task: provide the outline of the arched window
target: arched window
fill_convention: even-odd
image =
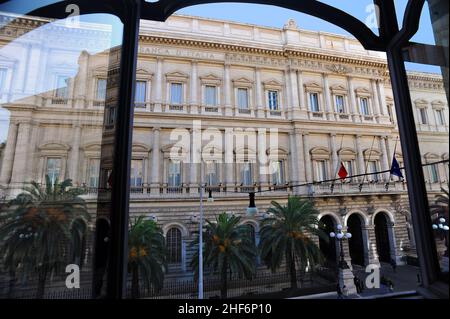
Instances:
[[[166,236],[166,240],[168,252],[168,262],[172,264],[176,264],[181,263],[182,249],[182,237],[181,232],[179,229],[174,227],[169,229]]]

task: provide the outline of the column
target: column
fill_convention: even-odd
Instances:
[[[382,153],[381,163],[382,165],[382,170],[389,170],[390,165],[389,164],[388,153],[386,147],[387,136],[381,136],[379,139],[380,149]],[[389,180],[390,173],[388,172],[386,173],[384,173],[384,180],[387,181]]]
[[[331,152],[332,164],[330,168],[330,174],[331,178],[335,178],[336,177],[338,162],[338,152],[336,142],[336,135],[335,133],[331,133],[330,136],[330,144]]]
[[[17,135],[18,127],[18,123],[11,122],[9,126],[8,134],[4,154],[0,177],[0,184],[5,186],[9,183],[11,176],[12,169],[14,161],[14,157],[16,146]]]
[[[255,67],[255,78],[256,84],[255,82],[256,92],[256,114],[258,118],[263,118],[264,116],[265,118],[264,113],[263,92],[261,78],[261,69],[257,67],[256,69]]]
[[[306,181],[305,162],[304,146],[303,141],[303,135],[300,129],[295,129],[296,155],[296,161],[298,165],[298,181],[299,183],[303,183]],[[300,191],[300,188],[297,189]]]
[[[290,79],[291,95],[291,103],[292,113],[291,118],[295,118],[296,116],[297,118],[296,113],[299,113],[299,93],[297,77],[297,71],[294,69],[290,69],[289,72]]]
[[[373,95],[373,99],[374,115],[377,123],[380,123],[380,100],[377,87],[376,80],[371,80],[371,84]]]
[[[380,99],[380,111],[381,115],[383,115],[388,119],[389,114],[388,113],[386,99],[384,81],[382,80],[377,80],[376,84],[378,93],[379,101]],[[395,114],[395,110],[392,110],[393,114]]]
[[[151,193],[159,193],[160,181],[161,183],[160,176],[160,128],[156,127],[153,130],[153,137],[152,156],[151,179]]]
[[[268,183],[267,179],[269,171],[269,163],[266,151],[267,146],[267,142],[266,140],[267,136],[266,133],[266,129],[261,129],[261,127],[258,131],[257,135],[258,141],[258,150],[257,148],[258,156],[258,162],[257,160],[259,171],[259,182],[263,187]]]
[[[21,184],[27,181],[30,176],[25,175],[28,158],[28,151],[30,132],[31,124],[28,122],[23,122],[19,124],[16,145],[12,170],[11,183]]]
[[[306,180],[308,183],[312,182],[313,179],[312,174],[312,166],[310,153],[309,142],[309,135],[308,133],[304,133],[303,136],[304,154],[305,168],[306,176]]]
[[[199,112],[198,90],[198,65],[197,61],[192,61],[191,65],[192,71],[191,69],[190,88],[190,113],[193,114],[198,114]]]
[[[289,159],[291,171],[290,169],[290,175],[292,176],[290,180],[293,184],[298,184],[299,182],[299,168],[298,166],[299,160],[297,156],[297,145],[295,139],[295,132],[289,132],[290,152],[289,150],[290,157]],[[296,191],[297,189],[293,190]]]
[[[198,127],[193,127],[195,128],[190,130],[191,134],[190,143],[191,143],[190,150],[190,180],[189,184],[191,193],[197,193],[199,182],[199,170],[198,172],[199,167],[203,169],[200,172],[200,177],[204,176],[204,166],[199,164],[203,161],[201,154],[201,129]],[[201,179],[201,184],[205,181]]]
[[[327,120],[333,120],[335,119],[334,115],[332,111],[332,106],[330,88],[328,79],[328,75],[324,73],[323,76],[323,83],[325,99],[325,108],[326,116]]]
[[[356,110],[357,101],[356,100],[355,91],[352,79],[352,77],[348,77],[347,80],[348,80],[349,98],[349,104],[351,116],[353,122],[358,122],[357,120],[358,118]]]
[[[73,180],[72,181],[73,185],[76,186],[80,184],[78,179],[79,157],[79,153],[81,134],[81,126],[79,125],[74,125],[73,141],[69,157],[69,178]]]
[[[156,69],[157,69],[155,80],[154,89],[155,87],[154,94],[154,112],[162,112],[162,90],[163,74],[162,76],[163,68],[163,59],[161,58],[157,58],[157,65]]]
[[[360,135],[356,135],[356,148],[357,152],[358,170],[358,174],[364,174],[365,172],[365,165],[364,156],[361,144],[361,140],[362,136]],[[363,180],[363,176],[358,179]]]
[[[224,85],[225,105],[225,115],[228,116],[232,116],[233,114],[232,106],[231,89],[230,67],[230,65],[226,63],[225,62],[224,71]]]
[[[299,107],[300,111],[298,115],[299,118],[307,118],[307,107],[305,95],[305,90],[303,80],[302,72],[299,70],[297,72],[298,96],[299,102]],[[295,112],[293,116],[296,116]]]
[[[234,163],[233,148],[234,144],[233,137],[233,130],[231,129],[226,129],[225,132],[225,181],[227,189],[227,190],[231,190],[234,186],[235,182],[234,177]]]

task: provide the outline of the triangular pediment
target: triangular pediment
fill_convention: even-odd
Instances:
[[[262,83],[266,86],[274,86],[281,87],[282,85],[283,84],[275,79],[271,79],[266,81],[265,81]]]
[[[174,72],[166,73],[166,77],[174,77],[183,78],[187,78],[189,77],[188,74],[178,71],[176,71]]]

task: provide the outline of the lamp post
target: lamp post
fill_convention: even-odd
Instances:
[[[345,239],[349,239],[353,236],[350,232],[346,232],[342,231],[343,228],[341,224],[337,225],[337,232],[332,232],[328,235],[332,238],[336,238],[339,242],[340,250],[340,255],[339,268],[344,269],[349,269],[349,267],[344,257],[344,252],[343,245],[342,241]]]
[[[343,226],[339,223],[336,228],[337,228],[337,232],[330,232],[329,237],[338,240],[340,248],[340,257],[338,265],[338,283],[343,294],[347,296],[352,295],[356,295],[357,291],[354,282],[354,276],[350,268],[345,260],[344,250],[343,245],[343,240],[352,238],[352,234],[349,232],[343,231]]]
[[[438,223],[432,225],[433,230],[434,230],[442,237],[440,238],[444,237],[445,241],[446,250],[444,254],[444,257],[447,257],[448,260],[448,239],[449,227],[447,222],[445,218],[441,217],[438,219]]]

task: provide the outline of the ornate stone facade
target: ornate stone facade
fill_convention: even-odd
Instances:
[[[402,156],[386,62],[381,53],[365,51],[356,40],[339,35],[299,30],[293,20],[280,29],[183,16],[173,16],[164,23],[143,21],[140,39],[133,138],[132,182],[130,212],[132,216],[144,214],[156,218],[166,233],[174,227],[179,231],[181,256],[172,265],[173,270],[187,273],[192,252],[188,247],[198,226],[199,202],[199,186],[206,182],[216,201],[205,205],[206,219],[224,211],[235,213],[254,226],[257,241],[259,223],[272,200],[285,202],[289,193],[312,198],[323,216],[331,216],[335,224],[353,227],[359,223],[360,247],[345,247],[350,260],[350,250],[361,250],[364,264],[378,262],[376,222],[377,215],[384,218],[390,246],[378,247],[378,251],[387,249],[391,258],[403,263],[406,252],[415,253],[405,182],[384,173],[363,178],[355,177],[345,182],[306,184],[335,178],[338,165],[342,161],[351,175],[388,170],[394,154],[402,167]],[[0,150],[0,187],[5,198],[16,195],[24,183],[33,180],[43,183],[46,175],[72,179],[75,185],[86,188],[86,197],[94,211],[98,188],[106,185],[106,180],[99,180],[99,171],[103,124],[114,120],[114,114],[104,105],[108,65],[113,61],[114,50],[108,50],[108,30],[96,25],[96,31],[72,30],[79,37],[58,36],[57,26],[50,24],[46,30],[38,31],[41,21],[23,18],[14,21],[0,33],[0,69],[4,78],[0,93],[2,146]],[[410,84],[417,111],[417,127],[425,163],[448,159],[448,108],[441,77],[433,74],[410,73]],[[431,197],[448,181],[448,165],[425,170]],[[267,191],[256,195],[259,214],[247,217],[248,191]],[[191,145],[198,140],[209,165],[190,164],[196,155]],[[226,141],[240,134],[247,135],[248,144],[226,148]],[[265,158],[274,171],[262,175],[257,158]],[[179,136],[189,136],[188,147],[178,147]],[[31,61],[41,61],[35,68],[25,68]],[[276,128],[276,148],[270,138]],[[200,120],[202,128],[195,128],[195,120]],[[349,226],[351,215],[358,218]],[[57,83],[63,77],[65,84]]]

